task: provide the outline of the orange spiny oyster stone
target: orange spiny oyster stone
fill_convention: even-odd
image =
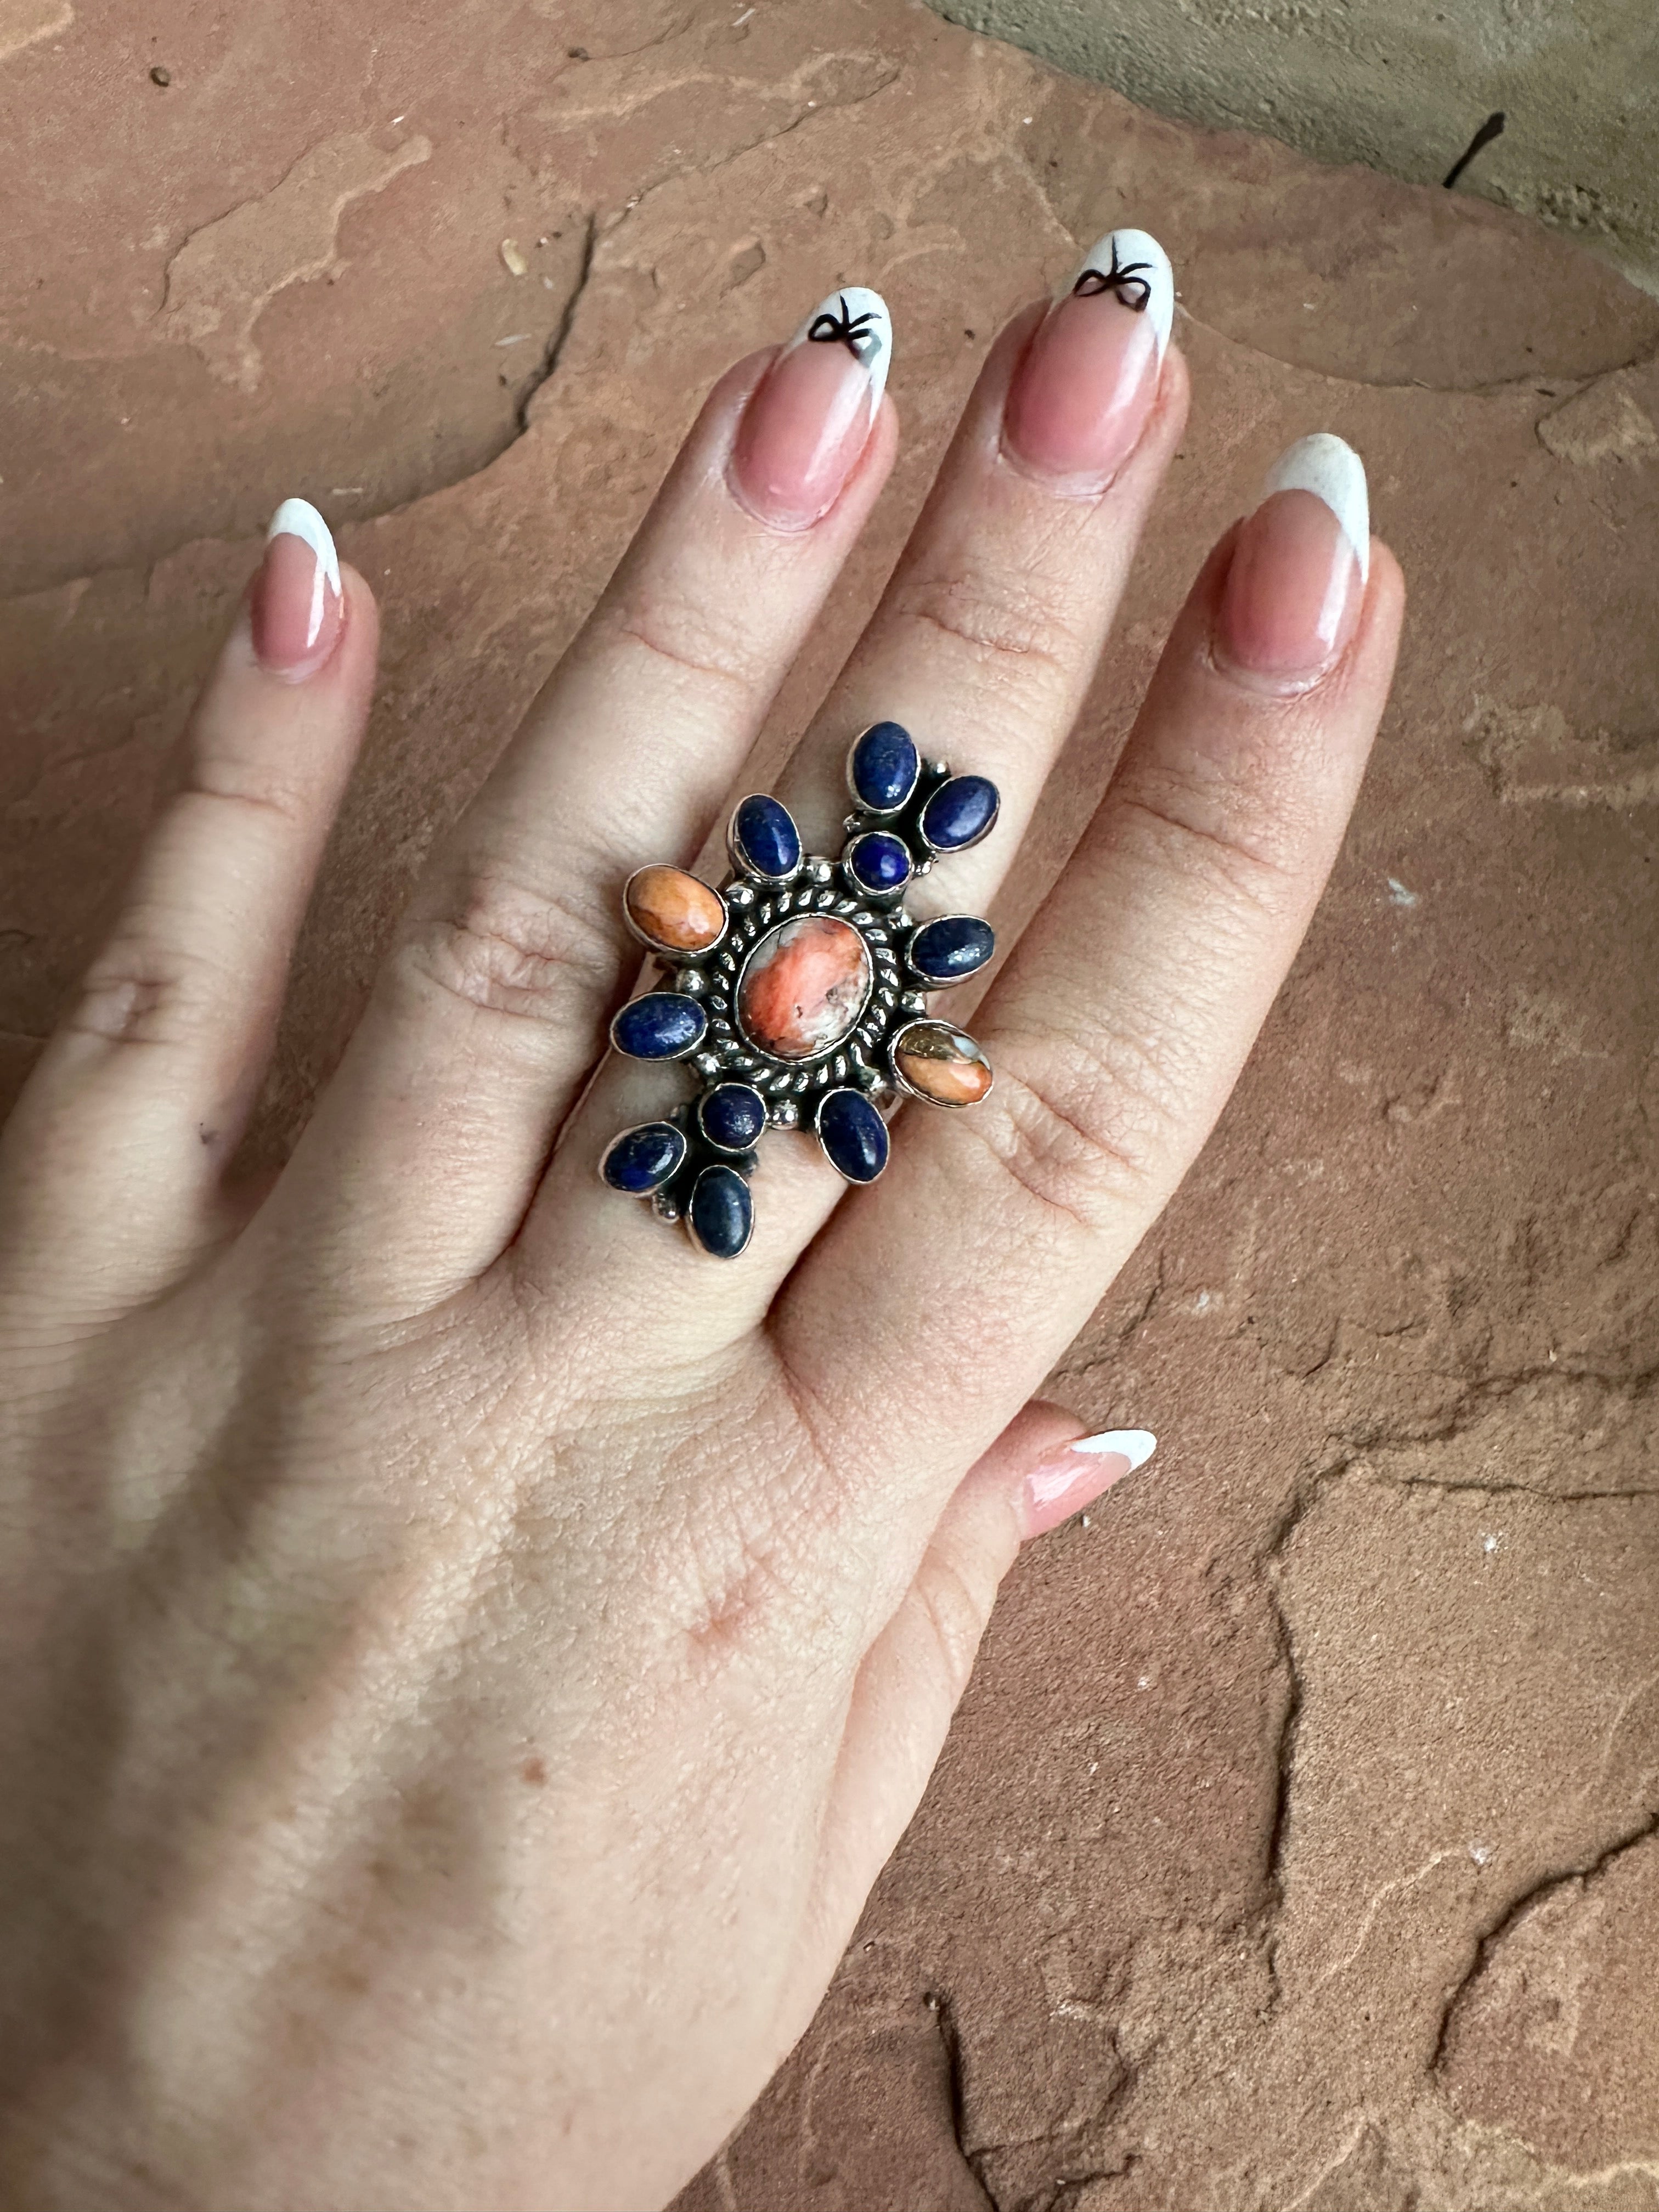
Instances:
[[[651,946],[671,952],[694,953],[708,950],[724,933],[726,917],[723,901],[713,889],[686,872],[664,864],[638,869],[629,878],[624,890],[624,908],[635,929]]]
[[[839,1044],[856,1024],[869,992],[872,972],[869,952],[860,933],[842,920],[828,915],[805,915],[776,927],[758,942],[744,967],[737,994],[737,1018],[746,1037],[765,1054],[786,1061],[811,1059]]]
[[[993,1070],[981,1048],[967,1034],[944,1022],[924,1020],[908,1024],[892,1042],[894,1068],[906,1088],[927,1102],[946,1106],[963,1106],[977,1103],[988,1094],[993,1083]]]

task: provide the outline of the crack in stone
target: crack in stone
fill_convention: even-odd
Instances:
[[[1296,1503],[1266,1556],[1274,1557],[1325,1486],[1349,1474],[1358,1461],[1373,1452],[1448,1443],[1469,1431],[1487,1410],[1534,1385],[1558,1388],[1587,1384],[1609,1396],[1633,1402],[1651,1395],[1659,1379],[1659,1364],[1624,1374],[1557,1363],[1493,1374],[1467,1382],[1462,1394],[1438,1419],[1399,1422],[1363,1420],[1337,1447],[1337,1456],[1304,1477],[1297,1485]],[[1523,1493],[1547,1502],[1571,1502],[1659,1494],[1650,1489],[1590,1489],[1565,1492],[1524,1482],[1441,1481],[1431,1476],[1387,1477],[1376,1477],[1377,1487],[1486,1491]]]
[[[948,2100],[948,2115],[951,2131],[963,2164],[984,2197],[988,2212],[1004,2212],[986,2183],[976,2154],[969,2153],[964,2142],[964,2097],[961,2045],[951,1999],[942,1990],[931,1990],[925,1994],[923,2002],[934,2019],[945,2062]]]
[[[1399,1490],[1428,1490],[1449,1494],[1472,1493],[1486,1496],[1522,1495],[1552,1504],[1616,1501],[1632,1498],[1659,1498],[1659,1487],[1591,1488],[1571,1491],[1554,1491],[1530,1483],[1509,1481],[1443,1480],[1428,1475],[1393,1479],[1383,1477],[1375,1482],[1374,1487]]]
[[[1285,1862],[1288,1851],[1297,1751],[1304,1696],[1292,1632],[1273,1579],[1273,1565],[1301,1515],[1292,1515],[1281,1534],[1267,1553],[1263,1586],[1272,1614],[1278,1655],[1287,1674],[1288,1691],[1276,1748],[1276,1785],[1273,1814],[1265,1843],[1265,1880],[1267,1894],[1265,1930],[1266,1959],[1275,2008],[1285,2001],[1279,1969],[1277,1926],[1286,1904]]]
[[[1613,1862],[1659,1833],[1659,1805],[1656,1805],[1638,1824],[1626,1831],[1592,1857],[1581,1863],[1550,1870],[1528,1885],[1476,1938],[1474,1958],[1445,2000],[1428,2072],[1433,2077],[1444,2067],[1453,2016],[1461,2000],[1488,1965],[1497,1948],[1518,1922],[1549,1893],[1572,1881],[1591,1881],[1607,1871]]]
[[[575,282],[566,301],[558,322],[550,339],[535,376],[522,393],[517,410],[517,432],[521,436],[527,431],[529,408],[535,395],[555,374],[572,330],[578,307],[592,277],[599,233],[597,212],[590,210],[586,216],[584,239]]]

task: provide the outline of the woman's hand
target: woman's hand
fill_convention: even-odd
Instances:
[[[293,939],[366,715],[376,659],[375,606],[311,510],[291,502],[194,719],[187,783],[154,830],[118,924],[34,1073],[0,1152],[0,1478],[4,1502],[0,2164],[10,2203],[33,2208],[632,2208],[666,2199],[721,2142],[804,2027],[925,1784],[1016,1547],[1126,1472],[1132,1453],[1072,1450],[1081,1424],[1028,1400],[1173,1190],[1216,1118],[1305,927],[1341,837],[1389,684],[1402,596],[1396,564],[1367,539],[1363,473],[1334,440],[1294,450],[1285,489],[1222,538],[1183,609],[1103,806],[973,1020],[998,1080],[972,1112],[903,1111],[882,1181],[849,1194],[805,1139],[766,1141],[750,1247],[725,1266],[602,1187],[595,1169],[611,1134],[676,1103],[672,1072],[596,1059],[635,971],[617,895],[641,862],[694,856],[734,796],[769,705],[880,490],[896,450],[883,311],[853,344],[831,332],[739,363],[715,388],[636,543],[486,786],[431,864],[352,1044],[282,1176],[252,1200],[226,1180],[271,1043]],[[999,834],[951,865],[939,905],[971,911],[992,898],[1085,692],[1187,408],[1167,265],[1139,233],[1089,256],[1076,289],[1020,316],[994,347],[897,573],[781,787],[813,849],[837,852],[848,739],[887,716],[1002,790]]]

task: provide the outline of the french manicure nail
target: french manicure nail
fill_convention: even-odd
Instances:
[[[784,531],[809,527],[833,507],[866,445],[884,391],[892,349],[892,327],[881,295],[866,287],[848,287],[829,296],[805,320],[774,362],[748,401],[734,447],[732,469],[738,495],[757,519]]]
[[[254,584],[249,609],[255,654],[266,671],[292,683],[303,681],[322,666],[335,649],[343,619],[343,600],[337,555],[331,532],[319,511],[303,499],[288,498],[280,504],[269,526],[264,558]]]
[[[1107,234],[1086,256],[1054,301],[1016,369],[1004,410],[1004,447],[1024,465],[1078,494],[1103,489],[1135,448],[1151,409],[1173,322],[1174,289],[1171,265],[1159,244],[1143,230],[1121,229]]]
[[[1024,1534],[1027,1539],[1047,1532],[1080,1510],[1152,1456],[1157,1438],[1144,1429],[1105,1431],[1076,1440],[1039,1462],[1025,1477],[1022,1516]]]
[[[1320,432],[1293,443],[1268,472],[1259,504],[1239,528],[1217,617],[1216,657],[1224,665],[1276,692],[1304,689],[1337,660],[1353,634],[1368,579],[1370,534],[1366,477],[1358,455],[1338,435]]]

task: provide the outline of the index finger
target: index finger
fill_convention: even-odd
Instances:
[[[1042,1380],[1171,1194],[1210,1133],[1301,940],[1340,846],[1391,680],[1404,596],[1398,563],[1376,544],[1350,590],[1345,641],[1313,682],[1239,663],[1241,623],[1268,660],[1295,644],[1296,626],[1328,622],[1342,517],[1305,489],[1279,490],[1216,547],[1182,610],[1114,780],[1073,861],[1025,934],[974,1024],[996,1076],[992,1091],[966,1112],[909,1105],[885,1176],[837,1214],[800,1264],[773,1314],[776,1347],[804,1395],[851,1437],[903,1406],[906,1452],[945,1490]],[[887,1467],[873,1437],[848,1463]]]

